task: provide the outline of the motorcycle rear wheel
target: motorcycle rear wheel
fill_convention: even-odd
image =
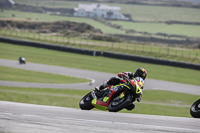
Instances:
[[[197,100],[197,101],[193,103],[190,109],[190,113],[192,117],[196,118],[200,118],[200,99]]]
[[[114,99],[112,100],[114,101],[111,101],[108,107],[108,111],[111,112],[117,112],[128,106],[131,102],[132,104],[132,96],[128,95],[127,95],[122,98],[119,97],[119,96]]]
[[[90,110],[94,108],[94,107],[91,103],[93,99],[92,94],[91,96],[91,92],[90,92],[82,98],[79,103],[79,107],[83,110]]]

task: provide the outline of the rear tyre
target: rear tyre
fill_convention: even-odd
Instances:
[[[94,108],[92,104],[91,103],[93,99],[92,94],[91,96],[91,92],[90,92],[82,98],[79,103],[79,107],[83,110],[90,110]]]
[[[198,100],[192,104],[191,108],[190,109],[190,113],[192,117],[196,118],[200,118],[200,99]]]
[[[110,102],[109,106],[108,107],[108,111],[113,112],[117,112],[123,109],[124,108],[126,108],[131,102],[132,104],[132,96],[128,95],[126,95],[122,98],[119,97],[121,96],[119,96],[112,100],[114,101]]]

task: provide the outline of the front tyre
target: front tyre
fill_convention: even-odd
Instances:
[[[120,98],[120,96],[119,96],[114,99],[112,100],[114,101],[111,101],[108,107],[108,111],[113,112],[117,112],[128,106],[131,102],[132,104],[132,96],[128,95],[123,96],[125,97]]]
[[[91,103],[93,99],[92,94],[91,96],[91,92],[90,92],[82,98],[79,103],[79,107],[83,110],[90,110],[94,108],[92,104]]]
[[[200,99],[198,100],[192,104],[191,108],[190,109],[190,113],[192,117],[196,118],[200,118]]]

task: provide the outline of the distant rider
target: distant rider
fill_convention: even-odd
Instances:
[[[25,58],[23,57],[19,57],[19,59],[18,59],[20,64],[26,64]]]
[[[134,74],[131,72],[124,72],[118,73],[118,77],[113,77],[109,79],[110,80],[104,82],[102,85],[95,87],[95,91],[96,90],[100,92],[105,88],[109,87],[110,86],[114,86],[116,85],[125,83],[127,81],[125,81],[119,78],[127,79],[126,78],[130,80],[131,80],[131,82],[134,86],[135,87],[137,88],[138,87],[141,89],[143,89],[144,80],[145,80],[147,75],[147,71],[143,68],[137,68],[134,73]],[[127,108],[127,110],[131,110],[135,108],[135,104],[134,103],[130,104]],[[136,95],[136,99],[139,103],[141,101],[142,91],[137,97]]]

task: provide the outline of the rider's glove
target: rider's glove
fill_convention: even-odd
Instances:
[[[118,77],[122,78],[126,75],[128,74],[124,72],[120,72],[122,73],[118,73]]]
[[[123,79],[129,79],[129,76],[125,73],[123,73],[122,76]]]
[[[119,78],[120,76],[120,79],[122,74],[120,73],[116,74],[118,75]]]

